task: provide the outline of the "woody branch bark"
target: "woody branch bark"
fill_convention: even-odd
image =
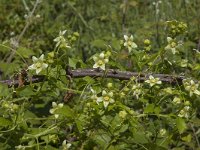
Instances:
[[[102,70],[92,69],[77,69],[75,70],[68,70],[68,75],[69,75],[73,78],[79,78],[87,76],[94,77],[98,77],[113,78],[121,80],[129,80],[130,78],[134,76],[135,77],[139,80],[138,81],[142,82],[148,79],[150,75],[154,76],[155,77],[160,78],[161,81],[164,82],[172,84],[182,84],[182,80],[184,79],[184,76],[175,76],[167,74],[158,74],[142,73],[126,71],[121,71],[113,69],[108,69],[106,72]]]
[[[178,84],[182,84],[182,80],[184,79],[184,76],[177,76],[166,74],[158,74],[142,73],[126,71],[122,71],[113,69],[109,69],[105,71],[96,69],[77,69],[73,70],[67,69],[67,75],[71,77],[72,78],[81,78],[87,76],[94,77],[113,78],[121,80],[128,80],[132,77],[136,77],[138,81],[139,82],[143,82],[148,79],[150,75],[155,76],[153,77],[159,78],[162,82],[171,84],[175,85]],[[42,82],[46,80],[45,77],[46,76],[38,75],[37,76],[33,76],[32,78],[25,81],[24,85],[29,85],[27,84]],[[2,80],[4,81],[0,81],[0,83],[3,83],[8,85],[9,86],[13,86],[17,87],[19,85],[19,81],[17,80]]]

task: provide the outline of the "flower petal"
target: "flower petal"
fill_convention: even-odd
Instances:
[[[32,58],[32,59],[34,63],[38,61],[38,57],[37,59],[34,55]]]
[[[108,101],[104,101],[103,103],[105,108],[107,108],[107,107],[109,103]]]
[[[108,63],[109,59],[104,59],[104,62],[107,63]]]
[[[56,119],[59,117],[59,114],[56,114],[54,115]]]
[[[130,39],[132,42],[133,40],[133,36],[131,34]]]
[[[44,59],[44,54],[42,54],[39,59],[39,60],[43,61]]]
[[[99,57],[103,59],[105,55],[103,54],[105,53],[100,53]]]
[[[30,70],[34,70],[35,68],[35,64],[32,65],[27,68]]]
[[[98,68],[99,66],[96,62],[93,66],[93,68]]]
[[[116,102],[114,100],[114,99],[111,98],[109,102],[112,103]]]
[[[103,70],[105,70],[105,64],[103,64],[99,67]]]
[[[57,103],[56,102],[52,102],[52,106],[53,108],[57,107]]]
[[[113,97],[113,92],[109,92],[108,96],[109,95],[111,97]]]
[[[124,35],[125,42],[126,41],[128,40],[128,36],[126,35]]]
[[[98,97],[97,99],[97,103],[104,101],[103,100],[103,98],[102,97]]]
[[[42,70],[42,68],[37,68],[36,70],[36,74],[39,74]]]
[[[107,93],[104,89],[102,92],[103,97],[104,96],[108,94]]]
[[[48,64],[44,63],[42,65],[42,69],[46,69],[48,66]]]

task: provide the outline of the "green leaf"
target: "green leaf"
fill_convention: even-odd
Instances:
[[[0,83],[0,97],[3,96],[8,96],[9,94],[9,90],[7,85],[3,84]]]
[[[188,135],[181,138],[182,140],[189,143],[189,141],[190,143],[192,138],[191,134],[188,134]]]
[[[92,78],[88,76],[84,77],[83,80],[84,80],[89,84],[91,84],[95,83],[95,80]]]
[[[0,125],[1,127],[5,127],[11,125],[13,123],[11,121],[2,117],[0,117]]]
[[[22,57],[26,58],[30,58],[29,57],[36,54],[33,52],[33,50],[23,47],[19,47],[18,51],[17,49],[18,55],[19,53]]]
[[[19,69],[19,65],[15,63],[9,63],[9,64],[4,62],[0,62],[0,66],[1,70],[5,75],[9,75],[14,73],[15,71]]]
[[[176,123],[179,133],[182,134],[187,128],[185,121],[185,120],[179,117],[179,118],[176,119]]]
[[[35,90],[30,86],[26,86],[18,89],[16,90],[18,91],[20,96],[26,96],[24,97],[28,96],[32,96],[36,94],[33,90]]]
[[[73,68],[74,69],[76,69],[76,65],[78,62],[78,60],[77,59],[69,58],[69,66]]]
[[[98,39],[99,40],[95,40],[91,42],[91,44],[93,47],[105,49],[106,48],[105,43],[106,45],[105,41]]]
[[[148,141],[146,137],[144,132],[133,132],[133,136],[134,142],[142,144],[147,143],[148,143]]]
[[[75,117],[74,111],[67,105],[64,105],[64,106],[56,111],[56,113],[64,115],[64,116],[72,118]]]
[[[102,122],[106,127],[110,127],[111,125],[110,124],[113,119],[113,117],[111,116],[103,116],[101,120],[101,124]]]
[[[111,41],[111,45],[114,49],[119,50],[121,49],[120,41],[116,39],[114,39]]]
[[[99,134],[94,135],[93,139],[94,139],[96,143],[102,147],[103,149],[107,147],[108,146],[110,141],[111,141],[111,137],[108,135],[109,134],[101,130],[97,130],[99,131],[97,133]]]
[[[155,105],[153,104],[149,104],[149,106],[148,104],[144,110],[144,113],[153,113],[154,111],[154,109]]]

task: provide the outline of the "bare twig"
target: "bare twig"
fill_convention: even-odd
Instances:
[[[174,85],[177,84],[182,84],[182,80],[184,79],[184,76],[176,76],[165,74],[158,74],[142,73],[126,71],[121,71],[113,69],[108,69],[106,72],[102,70],[94,69],[81,69],[71,70],[69,69],[65,72],[67,72],[67,76],[71,78],[81,78],[86,76],[95,77],[113,78],[121,80],[128,80],[132,77],[136,77],[139,82],[143,82],[148,79],[149,76],[151,75],[157,78],[159,78],[162,82],[167,83]],[[41,76],[36,75],[38,76],[33,76],[32,78],[27,80],[24,84],[26,85],[31,83],[32,80],[32,83],[36,83],[40,82],[45,81],[45,76],[39,75]],[[0,81],[0,83],[3,83],[8,85],[17,87],[19,85],[19,81],[17,80],[2,80],[4,81]]]
[[[29,16],[26,21],[26,25],[24,27],[22,31],[18,37],[14,42],[16,44],[13,44],[13,46],[14,52],[13,50],[7,60],[7,63],[9,63],[13,60],[12,59],[14,56],[19,45],[21,39],[27,30],[31,23],[31,19],[40,1],[41,0],[36,0],[36,1],[32,10]]]
[[[134,72],[125,71],[121,71],[112,69],[108,69],[105,75],[105,72],[101,70],[91,69],[79,69],[75,70],[68,70],[68,75],[72,76],[72,78],[79,78],[87,76],[94,77],[99,77],[114,78],[122,80],[128,80],[132,77],[134,76],[134,77],[138,78],[138,81],[142,82],[148,79],[149,76],[152,75],[155,77],[161,78],[160,79],[161,81],[166,82],[172,84],[182,84],[182,80],[184,79],[184,76],[176,76],[165,74],[150,74]]]
[[[24,85],[28,85],[32,83],[36,83],[43,82],[45,80],[45,76],[40,75],[42,76],[37,75],[33,76],[33,77],[29,79],[24,82]],[[9,85],[7,86],[9,87],[13,87],[11,86],[18,87],[20,85],[20,81],[18,80],[3,80],[1,81],[0,82],[0,83],[5,84]]]

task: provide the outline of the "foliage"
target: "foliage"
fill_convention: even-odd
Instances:
[[[198,43],[199,37],[199,0],[190,0],[155,1],[149,0],[142,1],[136,0],[103,0],[99,1],[87,0],[74,0],[34,1],[18,0],[14,2],[10,0],[0,0],[0,27],[1,31],[0,40],[0,63],[1,79],[10,78],[16,80],[16,75],[21,84],[17,87],[0,84],[0,149],[9,149],[98,149],[119,150],[124,149],[153,150],[163,150],[172,149],[176,150],[193,149],[198,149],[200,145],[200,111],[199,66],[200,56]],[[136,76],[127,81],[117,79],[107,78],[106,75],[109,68],[114,70],[133,71],[140,73],[153,74],[146,77],[146,82],[141,82]],[[92,68],[105,71],[103,77],[92,77],[74,78],[66,75],[67,67],[71,69],[84,68]],[[153,76],[154,73],[169,74],[175,77],[184,75],[183,84],[171,84]],[[30,79],[36,74],[45,76],[45,82],[24,84],[23,80]],[[27,76],[23,76],[21,69],[26,70]],[[32,15],[31,13],[38,1],[37,7]],[[28,28],[22,33],[27,24]]]

